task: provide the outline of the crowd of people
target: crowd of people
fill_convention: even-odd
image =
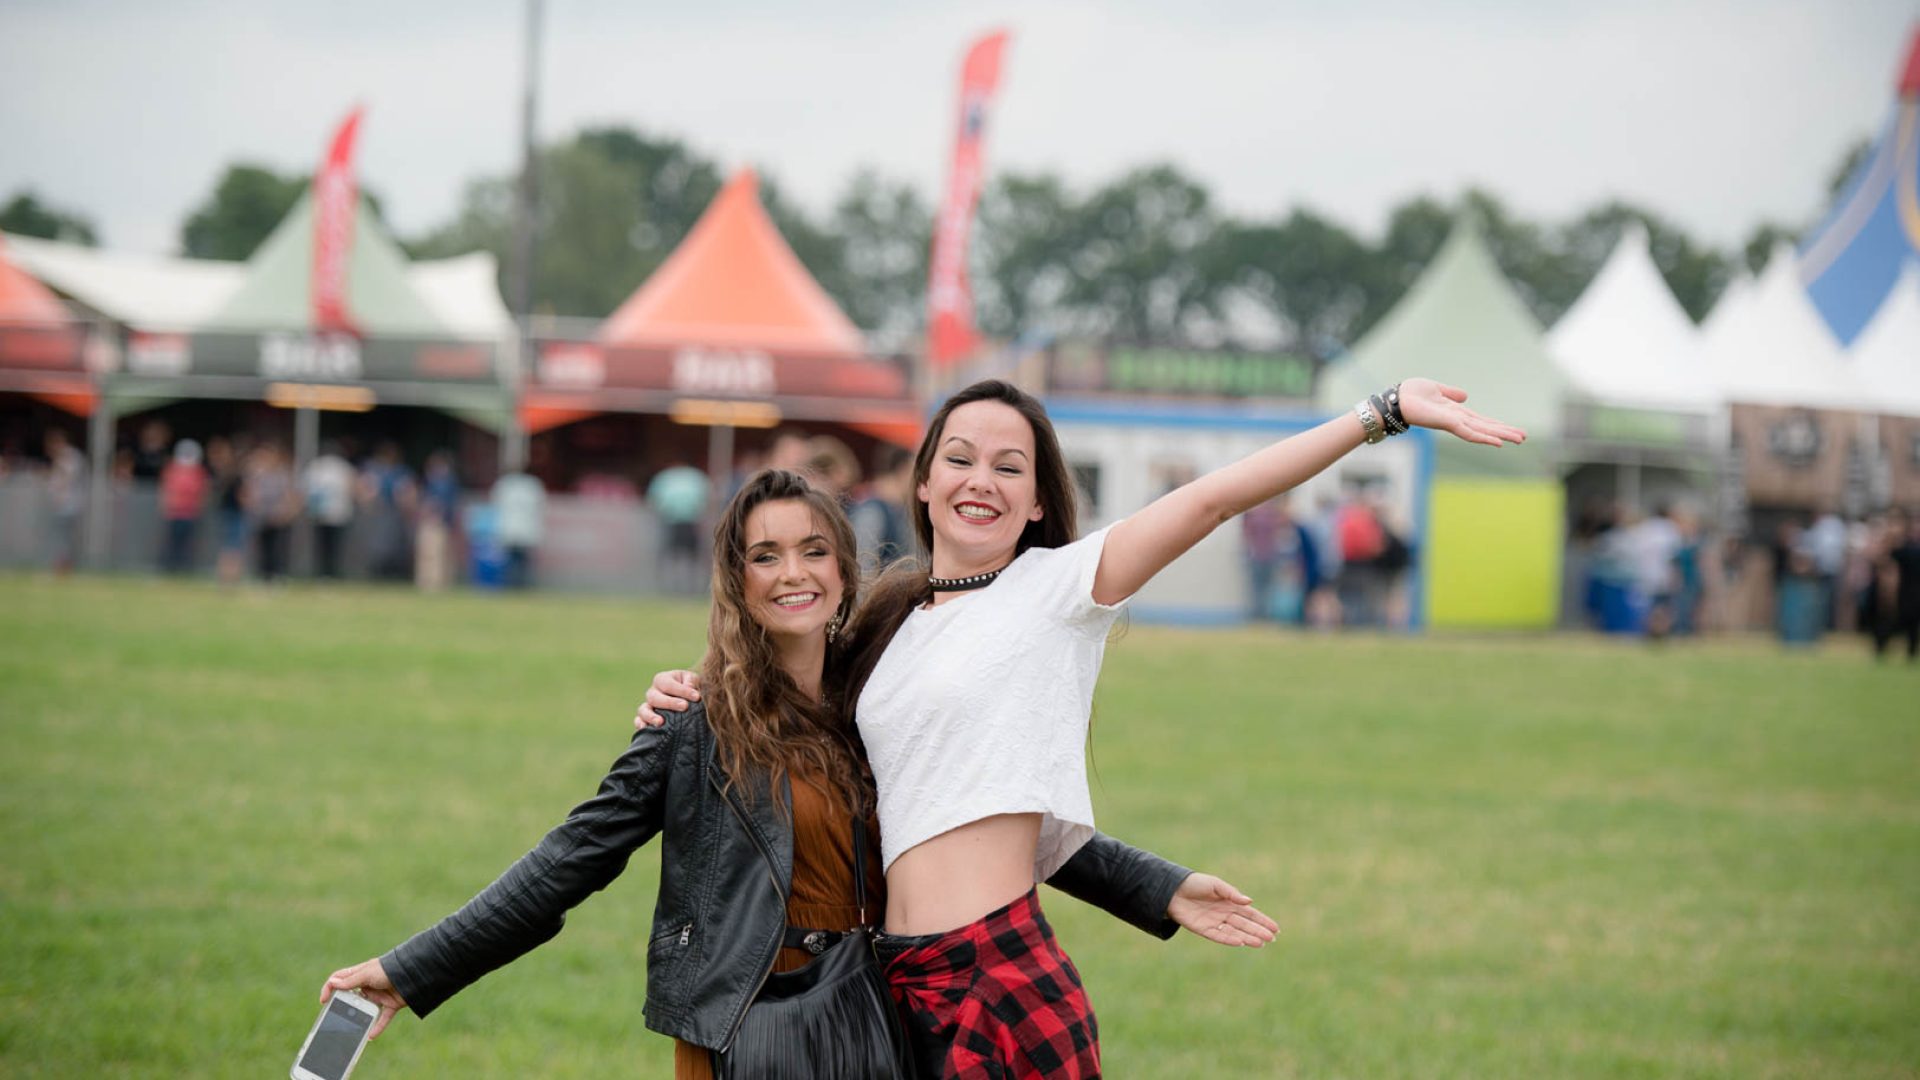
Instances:
[[[303,524],[311,527],[310,574],[326,581],[354,575],[442,590],[458,580],[469,553],[463,511],[464,489],[451,452],[435,449],[416,472],[390,440],[362,454],[348,440],[327,440],[299,473],[287,445],[244,435],[175,439],[164,420],[152,420],[115,453],[109,472],[113,484],[152,484],[158,498],[135,504],[155,527],[126,531],[153,536],[152,564],[172,575],[211,571],[221,582],[284,580],[292,571],[293,536]],[[1766,624],[1787,644],[1808,645],[1833,632],[1859,632],[1881,656],[1897,643],[1911,659],[1920,651],[1920,521],[1903,509],[1852,519],[1833,511],[1782,518],[1764,539],[1713,535],[1693,505],[1661,502],[1646,514],[1600,500],[1580,508],[1568,539],[1569,609],[1594,630],[1657,639]],[[1299,511],[1284,495],[1247,511],[1240,524],[1249,619],[1311,628],[1408,626],[1411,574],[1417,556],[1379,489],[1362,486],[1318,497],[1310,511]],[[753,474],[769,466],[799,473],[835,498],[853,522],[861,568],[868,573],[916,550],[910,523],[913,456],[883,443],[868,474],[852,449],[835,436],[783,428],[762,449],[742,452],[725,491],[692,463],[676,461],[649,477],[643,497],[660,530],[652,579],[657,590],[692,596],[708,591],[706,535],[713,514]],[[47,431],[39,463],[14,455],[0,463],[0,474],[38,467],[44,475],[47,565],[63,575],[80,562],[91,479],[88,456],[63,430]],[[544,533],[545,488],[537,478],[518,471],[501,477],[487,494],[488,543],[498,545],[500,585],[527,587]]]
[[[117,450],[108,475],[117,489],[151,485],[155,500],[123,502],[120,513],[152,513],[153,522],[120,521],[117,530],[132,536],[153,535],[152,564],[170,575],[189,575],[209,566],[220,582],[233,583],[250,578],[276,583],[290,575],[294,532],[303,520],[312,523],[312,575],[323,580],[347,577],[348,535],[357,532],[366,575],[379,580],[412,581],[426,589],[444,589],[456,579],[463,493],[452,455],[443,449],[430,453],[418,474],[406,464],[396,443],[384,440],[360,460],[346,440],[328,440],[298,474],[289,448],[277,440],[240,435],[177,439],[163,420],[143,423],[133,445]],[[49,566],[58,574],[70,572],[80,560],[91,478],[88,457],[63,431],[54,427],[44,437]]]
[[[1296,515],[1285,495],[1249,510],[1241,520],[1242,554],[1247,574],[1247,612],[1249,619],[1325,630],[1342,626],[1405,628],[1412,617],[1408,583],[1415,554],[1403,530],[1395,527],[1381,489],[1363,486],[1351,489],[1342,497],[1322,496],[1310,515]]]
[[[1785,643],[1810,646],[1831,632],[1858,632],[1871,638],[1875,655],[1884,655],[1892,642],[1903,638],[1910,659],[1920,647],[1920,529],[1904,508],[1849,519],[1836,511],[1788,516],[1778,521],[1763,544],[1742,536],[1712,537],[1696,509],[1683,503],[1661,503],[1648,515],[1638,515],[1607,502],[1583,507],[1570,536],[1569,559],[1589,626],[1607,632],[1660,638],[1765,624]]]

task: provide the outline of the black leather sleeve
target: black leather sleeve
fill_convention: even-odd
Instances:
[[[1168,905],[1191,870],[1146,851],[1132,847],[1098,831],[1047,883],[1068,895],[1099,908],[1163,940],[1171,938],[1180,926],[1167,916]]]
[[[380,959],[389,978],[412,1010],[422,1018],[466,986],[556,936],[562,928],[566,912],[621,874],[631,853],[656,835],[662,828],[667,777],[680,724],[671,721],[664,726],[640,730],[603,779],[596,795],[573,809],[567,819],[461,909],[388,952]]]

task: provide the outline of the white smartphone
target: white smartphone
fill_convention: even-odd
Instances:
[[[378,1006],[351,991],[338,991],[330,998],[296,1058],[290,1074],[292,1080],[346,1080],[365,1047],[372,1025],[381,1012]]]

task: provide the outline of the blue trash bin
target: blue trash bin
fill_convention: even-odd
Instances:
[[[469,579],[477,588],[498,589],[505,587],[507,552],[498,540],[496,512],[490,504],[469,504],[464,508],[463,521],[469,552]]]
[[[1809,646],[1819,642],[1824,624],[1824,603],[1825,591],[1818,579],[1802,576],[1787,576],[1780,583],[1778,601],[1778,629],[1782,641],[1788,645]]]

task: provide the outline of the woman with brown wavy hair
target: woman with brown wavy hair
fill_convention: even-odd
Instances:
[[[675,1077],[711,1077],[716,1056],[728,1054],[754,997],[772,973],[802,967],[851,928],[874,921],[878,906],[863,911],[855,901],[857,874],[871,897],[883,897],[871,779],[841,699],[832,691],[844,672],[842,627],[857,598],[856,546],[839,503],[794,473],[770,469],[753,477],[732,500],[715,529],[713,598],[703,670],[706,700],[662,725],[637,732],[598,790],[495,882],[455,913],[380,957],[332,973],[321,993],[353,988],[381,1006],[376,1036],[401,1007],[424,1016],[465,986],[558,934],[567,911],[620,875],[632,851],[661,834],[662,873],[647,952],[646,1025],[676,1038]],[[1171,933],[1170,906],[1194,926],[1221,922],[1231,888],[1100,836],[1052,879],[1062,888],[1162,937]],[[856,1076],[891,1075],[882,1062]]]

